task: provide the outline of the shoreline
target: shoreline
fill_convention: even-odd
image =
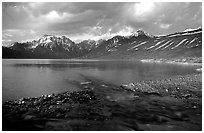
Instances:
[[[162,59],[164,58],[160,59],[136,59],[138,60],[133,59],[129,58],[131,59],[88,59],[90,58],[85,59],[81,58],[83,59],[77,59],[79,58],[73,59],[74,58],[70,59],[26,59],[28,58],[18,59],[5,58],[1,60],[61,60],[76,61],[86,61],[90,62],[95,61],[139,61],[145,63],[161,63],[174,64],[183,65],[198,66],[202,66],[202,59],[197,59],[198,60],[194,59]],[[199,61],[201,60],[201,62]]]
[[[143,59],[139,61],[142,61],[140,62],[149,63],[166,63],[171,64],[186,65],[197,66],[201,66],[202,68],[202,62],[198,63],[197,63],[193,61],[184,60],[184,61],[177,59],[179,60],[167,59]]]
[[[56,94],[45,95],[34,98],[23,98],[18,100],[5,102],[2,107],[3,119],[3,131],[16,130],[16,131],[23,130],[57,130],[88,131],[86,130],[96,131],[100,130],[105,131],[123,131],[135,130],[144,131],[165,131],[163,130],[171,131],[180,130],[184,131],[193,130],[202,130],[202,73],[198,74],[191,74],[183,76],[176,76],[161,80],[154,80],[131,83],[130,84],[118,86],[108,83],[87,77],[85,82],[76,82],[76,85],[82,88],[82,91],[74,92],[67,92]]]
[[[195,70],[198,72],[202,72],[202,62],[198,63],[194,63],[197,61],[194,62],[192,61],[188,61],[184,60],[186,61],[176,60],[161,59],[160,59],[141,59],[143,60],[139,60],[143,63],[156,63],[160,64],[164,63],[171,64],[180,65],[193,66],[200,67]]]

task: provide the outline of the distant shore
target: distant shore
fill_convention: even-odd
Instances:
[[[78,61],[137,61],[153,63],[167,63],[172,64],[189,65],[202,66],[202,58],[200,57],[195,59],[194,58],[186,59],[166,59],[160,58],[162,59],[134,59],[130,58],[124,59],[114,59],[98,58],[93,58],[95,59],[89,58],[79,58],[63,59],[39,59],[41,60],[61,60]],[[2,59],[9,60],[38,60],[38,59],[34,59],[24,58],[20,59],[20,58],[17,59],[13,58],[4,58]]]
[[[195,60],[191,59],[187,60],[189,59],[142,59],[139,61],[143,62],[156,63],[167,63],[172,64],[187,65],[202,66],[202,59],[198,58],[200,59],[193,59]]]
[[[96,131],[101,130],[105,131],[110,130],[116,131],[117,130],[148,130],[152,131],[154,130],[179,131],[177,130],[187,131],[202,130],[202,74],[189,74],[191,75],[179,76],[174,76],[174,77],[161,80],[154,80],[131,83],[126,85],[116,86],[115,85],[87,77],[86,82],[76,82],[76,85],[82,88],[82,91],[74,92],[67,92],[56,94],[44,95],[39,97],[27,98],[23,98],[18,100],[5,102],[2,107],[3,119],[3,130],[7,131],[12,130],[72,130],[77,131],[84,130],[82,131],[92,130]]]

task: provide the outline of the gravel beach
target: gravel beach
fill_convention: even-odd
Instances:
[[[132,83],[125,85],[118,86],[88,77],[87,76],[85,82],[72,82],[83,89],[77,92],[66,92],[58,94],[43,95],[39,97],[25,98],[13,101],[8,101],[2,104],[3,131],[42,130],[51,131],[55,130],[86,131],[129,131],[133,130],[144,131],[202,131],[202,73],[199,74],[193,74],[182,76],[175,76],[167,79],[159,80],[152,80]]]

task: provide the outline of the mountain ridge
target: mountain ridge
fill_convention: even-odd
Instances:
[[[3,48],[3,58],[66,58],[127,58],[133,58],[137,59],[146,58],[166,58],[175,58],[198,57],[202,57],[202,28],[201,28],[187,30],[170,34],[164,35],[155,36],[141,30],[135,32],[128,36],[122,36],[118,35],[113,37],[106,40],[101,40],[97,41],[89,39],[88,40],[84,40],[78,43],[74,42],[66,36],[59,36],[51,35],[47,34],[40,38],[29,42],[25,42],[21,43],[16,42],[11,44],[10,47]],[[16,51],[16,57],[14,56]],[[184,53],[183,55],[180,53]]]

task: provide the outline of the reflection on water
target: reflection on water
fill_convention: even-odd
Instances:
[[[160,79],[168,77],[175,75],[183,75],[196,72],[194,66],[187,66],[177,65],[146,63],[130,61],[109,61],[87,60],[48,60],[42,59],[44,60],[3,60],[2,71],[2,75],[3,101],[13,99],[17,99],[22,97],[26,97],[37,96],[44,94],[57,93],[65,91],[75,91],[80,90],[70,82],[73,81],[84,81],[83,77],[86,76],[95,78],[118,85],[124,84],[137,81],[156,79]]]

